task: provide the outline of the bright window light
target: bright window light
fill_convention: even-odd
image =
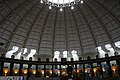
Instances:
[[[17,51],[18,51],[19,47],[15,46],[13,46],[12,50]]]
[[[23,50],[23,54],[26,54],[27,52],[27,48],[24,48]]]
[[[101,46],[100,46],[96,48],[98,49],[98,51],[102,50]]]
[[[108,49],[112,48],[113,47],[109,44],[107,44],[104,46]]]
[[[33,59],[33,55],[37,52],[36,51],[35,49],[31,49],[30,53],[27,58],[28,61],[31,56]]]
[[[70,52],[73,54],[76,54],[77,52],[78,51],[74,50]]]
[[[59,55],[61,53],[59,51],[55,51],[54,54],[55,55]]]
[[[16,55],[15,54],[15,59],[20,59],[22,54],[26,54],[27,52],[27,48],[22,48],[20,52]]]
[[[100,58],[106,57],[105,56],[106,53],[103,51],[101,46],[97,47],[99,54]]]
[[[63,58],[67,58],[67,51],[63,51]]]
[[[54,61],[56,57],[57,61],[61,60],[60,59],[59,54],[60,56],[60,52],[59,51],[55,51],[54,54],[53,62]]]
[[[70,3],[76,0],[47,0],[53,3],[60,4],[65,4]]]
[[[11,57],[13,54],[14,53],[18,51],[19,47],[15,46],[13,46],[12,50],[8,51],[5,56],[7,58],[11,58]]]
[[[79,58],[77,54],[77,52],[78,51],[75,50],[71,51],[72,55],[72,56],[74,59],[74,61],[77,61]]]
[[[59,7],[61,12],[62,10],[63,12],[63,7],[71,7],[72,11],[74,9],[74,5],[77,4],[79,4],[80,1],[82,5],[83,1],[84,0],[40,0],[40,3],[44,3],[49,5],[49,9],[52,9],[52,7]]]
[[[110,55],[108,56],[114,56],[114,50],[111,45],[112,44],[107,44],[105,45],[106,49],[110,51],[108,54]]]
[[[32,49],[31,50],[30,54],[35,54],[36,52],[36,50]]]
[[[116,47],[120,48],[120,41],[116,41],[118,42],[115,42]]]

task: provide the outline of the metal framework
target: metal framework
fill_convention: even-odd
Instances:
[[[120,41],[120,12],[119,10],[120,4],[118,0],[109,0],[108,4],[109,3],[112,3],[107,5],[107,1],[89,0],[84,0],[84,4],[77,3],[77,5],[74,5],[74,10],[72,10],[68,7],[62,7],[64,10],[61,12],[58,7],[53,7],[52,9],[48,9],[49,5],[44,4],[40,4],[39,0],[31,1],[33,0],[24,0],[13,2],[15,1],[4,0],[6,1],[2,0],[0,2],[0,42],[4,43],[6,45],[2,46],[2,47],[8,51],[9,50],[14,46],[18,46],[20,48],[28,48],[28,50],[32,49],[36,49],[39,56],[44,53],[46,54],[44,55],[51,55],[53,58],[54,51],[59,50],[57,51],[63,52],[63,50],[67,51],[76,50],[78,51],[79,55],[85,58],[87,53],[93,53],[95,52],[97,54],[95,50],[94,49],[99,46],[104,46],[107,44],[111,44],[111,45],[114,49],[116,52],[116,47],[115,43],[116,41]],[[35,37],[30,37],[33,36]]]

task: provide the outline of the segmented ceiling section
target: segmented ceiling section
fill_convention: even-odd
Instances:
[[[13,46],[17,46],[20,48],[27,48],[28,50],[32,49],[36,49],[37,50],[37,54],[46,54],[51,56],[54,52],[55,51],[66,51],[77,50],[79,54],[78,53],[79,56],[84,55],[87,53],[96,52],[95,49],[97,46],[101,46],[107,44],[111,44],[113,48],[115,46],[114,43],[115,42],[120,40],[120,4],[119,0],[84,0],[84,2],[85,3],[76,5],[74,10],[72,10],[68,7],[64,8],[62,12],[57,8],[53,7],[50,11],[47,4],[41,4],[39,0],[0,0],[0,41],[4,43],[5,43],[4,48],[8,50],[12,48]]]

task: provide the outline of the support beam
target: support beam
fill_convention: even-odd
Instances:
[[[80,7],[78,4],[77,8],[78,6],[79,12],[82,16],[85,21],[88,28],[92,36],[95,46],[95,48],[99,46],[98,45],[95,38],[94,34],[90,25],[84,13]]]
[[[84,56],[83,51],[82,42],[80,33],[79,28],[76,21],[75,16],[72,10],[71,11],[74,21],[77,32],[77,33],[79,40],[81,52],[83,59],[84,61]]]
[[[29,1],[27,0],[25,1],[20,4],[14,9],[13,10],[7,2],[7,6],[12,10],[8,15],[4,16],[3,16],[1,12],[0,15],[4,17],[4,21],[3,19],[0,23],[1,27],[0,28],[2,28],[2,27],[1,23],[2,25],[6,20],[7,22],[7,20],[12,13],[15,13],[16,10],[22,6],[27,2]],[[5,0],[2,1],[4,1],[3,3],[4,5]],[[2,6],[1,7],[4,9]],[[15,3],[14,1],[13,3]]]
[[[96,19],[102,26],[101,26],[104,31],[106,34],[110,42],[111,46],[115,49],[115,45],[113,41],[111,36],[103,23],[93,10],[84,2],[84,3],[86,6],[86,7]]]
[[[56,11],[54,23],[53,34],[52,47],[52,61],[54,57],[54,49],[55,39],[55,35],[56,31],[55,33],[56,29],[56,25],[57,19],[58,9],[57,7]]]
[[[119,25],[120,27],[120,20],[117,19],[119,18],[117,18],[106,8],[95,0],[91,1],[96,4],[106,13]],[[108,31],[108,35],[111,40],[110,39],[111,46],[112,46],[115,51],[116,49],[116,47],[112,38],[110,34],[109,33]]]
[[[21,48],[25,48],[29,37],[33,28],[35,24],[35,23],[39,17],[42,13],[45,8],[45,6],[44,4],[37,14],[33,22],[28,31],[28,32],[24,41],[23,47]]]
[[[17,32],[19,28],[21,23],[23,22],[27,15],[36,5],[37,4],[39,3],[37,1],[25,14],[23,17],[19,22],[13,31],[13,32],[10,37],[8,42],[7,42],[5,46],[6,50],[7,50],[12,40]]]
[[[68,8],[64,8],[64,17],[65,29],[65,37],[66,41],[65,39],[66,43],[66,50],[68,53],[68,40],[67,31],[66,18],[66,9]]]
[[[40,50],[39,50],[41,45],[43,33],[44,33],[45,26],[49,17],[51,11],[50,9],[47,13],[47,16],[46,14],[45,20],[43,24],[43,27],[42,27],[39,39],[38,47],[37,51],[39,55],[40,53],[39,54]]]

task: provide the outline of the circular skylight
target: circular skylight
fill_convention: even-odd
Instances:
[[[71,7],[71,9],[74,9],[73,5],[74,7],[74,5],[79,3],[79,2],[83,3],[83,0],[40,0],[40,3],[44,3],[49,5],[49,9],[52,9],[53,5],[55,7],[60,7],[60,10],[61,11],[63,10],[61,8],[66,7]]]
[[[74,0],[47,0],[50,2],[58,4],[66,4],[76,1]]]

